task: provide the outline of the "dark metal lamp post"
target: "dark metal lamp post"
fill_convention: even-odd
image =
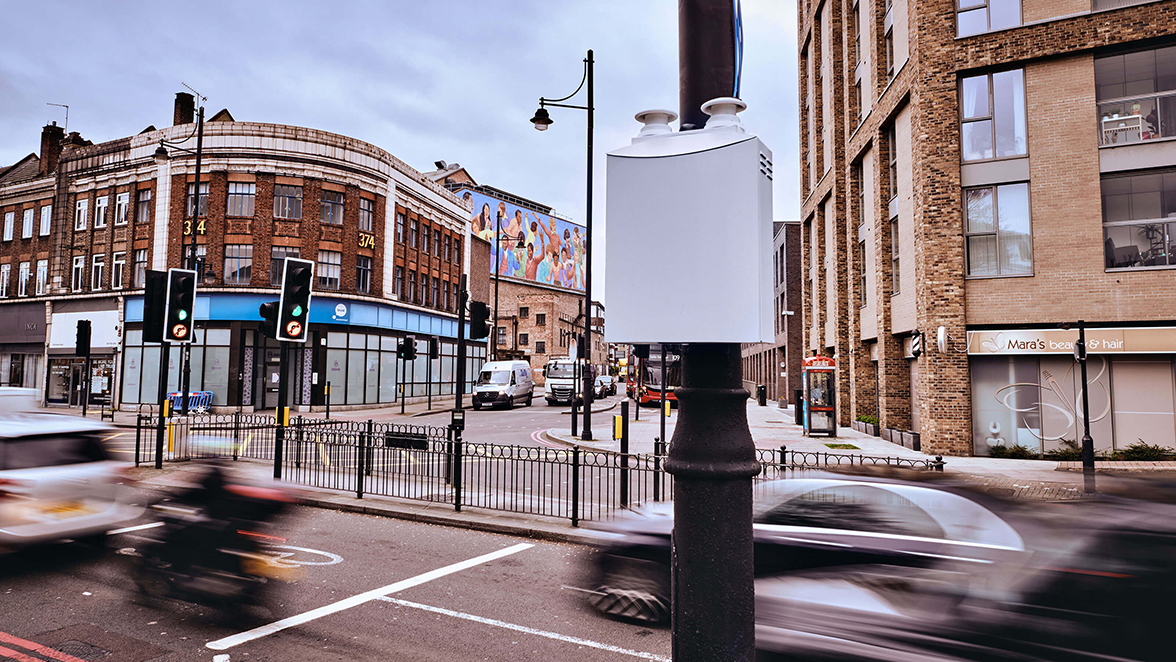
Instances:
[[[1078,320],[1077,325],[1079,337],[1075,345],[1074,355],[1080,366],[1082,381],[1082,408],[1084,431],[1082,442],[1081,453],[1084,481],[1084,490],[1088,493],[1095,493],[1094,453],[1093,440],[1090,434],[1089,403],[1088,393],[1089,389],[1087,366],[1087,357],[1084,320]],[[1073,326],[1069,323],[1061,323],[1058,327],[1067,330]]]
[[[184,262],[184,268],[198,271],[196,278],[200,279],[197,260],[196,221],[201,211],[200,178],[204,116],[203,102],[208,99],[196,93],[199,104],[196,126],[194,133],[197,140],[195,151],[179,146],[193,137],[190,135],[182,140],[175,142],[161,141],[154,153],[156,162],[162,164],[169,159],[168,146],[174,150],[195,155],[195,174],[193,187],[194,199],[193,207],[190,250]],[[182,403],[181,407],[183,415],[187,415],[189,410],[189,397],[191,378],[190,343],[185,343],[182,352],[182,376],[181,391]]]
[[[586,319],[584,339],[586,357],[590,366],[592,362],[592,252],[591,248],[592,234],[593,148],[594,118],[593,51],[588,50],[584,61],[585,69],[581,83],[573,93],[562,98],[551,100],[541,97],[540,105],[531,121],[539,131],[544,131],[553,123],[545,106],[577,109],[587,111],[587,177],[585,255],[586,266],[585,291],[585,307]],[[583,382],[584,406],[582,440],[587,441],[592,440],[591,416],[592,392],[592,370],[584,370]],[[582,106],[560,103],[577,95],[587,84],[587,106]]]

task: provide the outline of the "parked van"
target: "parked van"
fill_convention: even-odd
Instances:
[[[511,409],[516,402],[524,402],[529,407],[533,402],[534,386],[531,369],[528,363],[520,361],[496,361],[484,364],[479,374],[474,390],[472,401],[473,409],[477,410],[484,406],[493,406],[504,405]]]
[[[583,359],[578,360],[568,357],[555,357],[550,359],[544,369],[545,383],[545,399],[549,405],[566,404],[570,405],[574,401],[583,403],[582,383],[580,383],[585,370],[591,370],[594,378],[596,374],[595,366],[591,366]]]

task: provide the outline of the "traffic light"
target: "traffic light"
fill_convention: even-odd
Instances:
[[[196,288],[196,274],[195,270],[173,269],[168,270],[168,281],[164,319],[164,341],[187,343],[192,341],[194,318],[194,303]]]
[[[89,356],[90,352],[91,336],[91,320],[81,319],[77,321],[75,356],[84,357]]]
[[[399,358],[406,361],[413,361],[416,357],[416,352],[415,339],[407,338],[402,340],[397,352]]]
[[[470,339],[480,339],[487,338],[490,334],[490,329],[487,323],[490,315],[490,311],[487,303],[479,301],[470,301]]]
[[[428,341],[429,343],[429,359],[436,359],[440,357],[439,348],[439,339],[435,337],[430,337]]]
[[[633,346],[635,358],[648,359],[650,355],[650,344],[637,344]]]
[[[586,358],[585,338],[583,334],[576,334],[577,359],[582,359]]]
[[[144,342],[163,342],[163,336],[168,275],[165,271],[145,270],[144,310],[143,315],[144,324],[143,333]]]
[[[271,301],[259,305],[259,314],[262,319],[261,327],[260,331],[263,336],[271,338],[276,338],[277,323],[280,301]]]
[[[308,326],[309,308],[311,297],[314,262],[295,258],[286,258],[283,267],[282,289],[277,328],[277,339],[282,341],[305,342],[308,338]]]

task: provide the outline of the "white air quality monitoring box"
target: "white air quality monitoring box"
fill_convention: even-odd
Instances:
[[[771,263],[772,241],[772,152],[756,137],[745,132],[736,114],[746,106],[737,99],[725,98],[709,101],[702,109],[711,115],[705,129],[675,133],[667,126],[676,116],[671,111],[645,111],[636,117],[646,125],[630,145],[607,154],[607,341],[620,343],[765,342],[773,341]]]

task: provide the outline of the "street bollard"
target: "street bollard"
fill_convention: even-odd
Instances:
[[[662,451],[660,437],[655,437],[654,442],[654,483],[653,488],[654,492],[653,499],[656,503],[661,500],[661,489],[663,477],[661,467],[661,461]]]
[[[573,438],[578,436],[578,414],[579,410],[578,403],[573,393],[572,411],[571,416],[571,435]]]
[[[619,419],[621,427],[620,434],[620,460],[621,464],[620,479],[620,501],[623,508],[628,506],[629,502],[629,449],[628,426],[628,402],[622,402],[621,407],[622,411]]]
[[[455,512],[461,512],[462,480],[462,473],[463,469],[462,456],[462,434],[461,430],[455,430],[454,443],[454,468],[453,475],[454,497]]]
[[[325,418],[329,420],[330,416],[330,383],[328,380],[325,385],[325,389],[324,393],[325,399]]]
[[[356,497],[362,499],[364,491],[364,461],[366,453],[366,446],[369,441],[366,434],[360,432],[359,437],[359,446],[357,450],[357,454],[356,467],[357,471],[356,480]]]
[[[574,445],[572,451],[572,476],[571,521],[573,527],[578,527],[579,521],[579,484],[580,446]]]
[[[142,426],[142,413],[137,414],[135,447],[135,457],[134,466],[138,467],[140,463],[140,450]]]

